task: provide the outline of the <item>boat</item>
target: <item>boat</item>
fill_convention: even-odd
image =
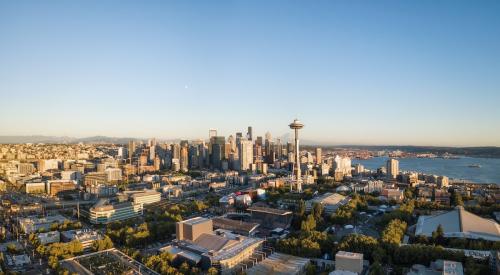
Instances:
[[[471,164],[467,166],[470,168],[478,168],[482,167],[478,164]]]

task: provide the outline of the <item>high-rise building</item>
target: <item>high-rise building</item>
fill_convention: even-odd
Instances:
[[[317,147],[315,151],[316,157],[316,164],[318,164],[318,165],[322,163],[322,149],[318,147],[318,149]]]
[[[117,156],[119,159],[123,159],[126,158],[127,154],[127,151],[125,147],[119,147],[117,151]]]
[[[150,139],[148,141],[148,147],[155,147],[156,145],[156,139],[154,138]]]
[[[390,179],[395,179],[399,173],[399,161],[395,159],[389,159],[386,164],[386,168],[387,178]]]
[[[160,170],[161,168],[161,161],[159,157],[160,156],[156,156],[154,160],[154,167],[156,171]]]
[[[239,155],[240,171],[245,171],[250,169],[250,166],[253,162],[253,150],[252,141],[248,140],[241,140],[240,142]]]
[[[224,154],[225,146],[225,137],[223,136],[217,136],[212,138],[213,140],[211,144],[212,151],[211,154],[211,164],[214,169],[221,169],[222,167],[222,160],[224,159],[225,153]]]
[[[129,149],[128,147],[129,158],[132,158],[134,156],[136,149],[136,145],[135,141],[131,140],[130,142],[129,140],[129,147],[128,145]]]
[[[154,146],[150,146],[149,149],[149,159],[152,161],[154,161],[156,154],[156,145],[152,145]]]
[[[278,138],[276,142],[276,157],[279,159],[281,159],[283,155],[283,146],[281,142],[281,139]]]
[[[148,163],[148,156],[145,154],[141,154],[140,158],[139,159],[139,165],[142,166],[146,166]]]
[[[230,150],[230,152],[226,152],[226,154],[228,154],[232,152],[236,152],[236,141],[233,135],[230,135],[228,138],[228,142],[230,145],[231,152]]]
[[[252,141],[253,139],[253,130],[251,126],[248,126],[247,137],[248,140]]]
[[[272,161],[270,161],[270,159],[272,152],[274,152],[273,148],[272,148],[273,146],[271,138],[271,134],[268,132],[266,132],[265,136],[264,153],[265,158],[266,156],[266,160],[268,163],[272,163]]]
[[[212,138],[217,136],[217,130],[215,129],[209,129],[209,140],[212,140]]]
[[[265,135],[265,140],[267,141],[271,141],[272,137],[270,132],[266,132]]]
[[[333,161],[333,164],[334,172],[339,173],[343,175],[350,175],[351,173],[352,168],[351,165],[351,159],[348,157],[344,157],[337,155],[336,155]]]
[[[183,145],[180,150],[180,170],[183,172],[187,172],[188,170],[189,165],[188,162],[189,157],[188,150],[188,146],[184,145]]]
[[[261,146],[263,145],[263,140],[262,136],[257,136],[255,143]]]
[[[172,159],[179,159],[180,157],[180,145],[178,144],[172,144],[171,149]]]

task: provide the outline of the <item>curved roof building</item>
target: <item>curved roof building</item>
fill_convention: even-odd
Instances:
[[[479,239],[494,241],[500,241],[500,225],[493,220],[483,218],[467,211],[461,206],[457,206],[454,210],[434,216],[420,216],[417,223],[416,228],[415,235],[424,235],[429,237],[432,236],[432,232],[436,230],[439,225],[443,227],[445,237],[451,238],[456,237],[456,238]]]

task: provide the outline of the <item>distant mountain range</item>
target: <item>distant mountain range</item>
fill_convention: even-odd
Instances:
[[[125,144],[132,140],[141,141],[145,141],[149,138],[116,137],[96,136],[80,138],[64,136],[52,136],[34,135],[32,136],[0,136],[0,144],[28,143],[37,143],[60,144],[74,144],[78,143],[95,144]],[[278,137],[281,141],[281,143],[293,142],[293,135],[287,133]],[[309,140],[301,140],[301,145],[314,145],[319,143]],[[182,139],[167,139],[157,138],[158,141],[179,141]]]
[[[301,144],[306,148],[311,147],[320,146],[325,149],[342,148],[363,149],[375,151],[384,150],[388,150],[392,151],[397,150],[416,153],[429,153],[440,154],[447,153],[466,156],[477,157],[500,158],[500,147],[489,146],[481,147],[447,147],[431,146],[391,145],[326,145],[310,140],[301,140]],[[81,138],[62,136],[50,136],[35,135],[31,136],[0,136],[0,144],[15,143],[38,143],[61,144],[73,144],[77,143],[96,144],[126,144],[131,140],[148,140],[145,138],[119,137],[96,136]],[[293,136],[288,133],[278,137],[284,143],[293,141]],[[170,139],[167,141],[178,141],[181,139]],[[160,141],[165,141],[165,139],[157,139]]]
[[[56,136],[47,136],[36,135],[32,136],[0,136],[0,144],[15,143],[38,143],[61,144],[65,144],[86,143],[109,144],[125,144],[132,140],[142,140],[135,138],[123,138],[100,136],[87,137],[83,138],[79,138],[63,136],[64,137]]]

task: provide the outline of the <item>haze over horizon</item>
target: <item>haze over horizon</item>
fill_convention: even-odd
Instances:
[[[305,124],[299,138],[323,143],[363,145],[500,146],[500,22],[498,1],[448,1],[308,2],[266,1],[239,2],[84,1],[1,1],[0,7],[0,136],[34,135],[84,137],[95,136],[156,138],[207,138],[209,127],[226,136],[239,132],[246,133],[246,126],[252,126],[257,136],[269,131],[276,137],[291,132],[287,125],[296,117]]]

